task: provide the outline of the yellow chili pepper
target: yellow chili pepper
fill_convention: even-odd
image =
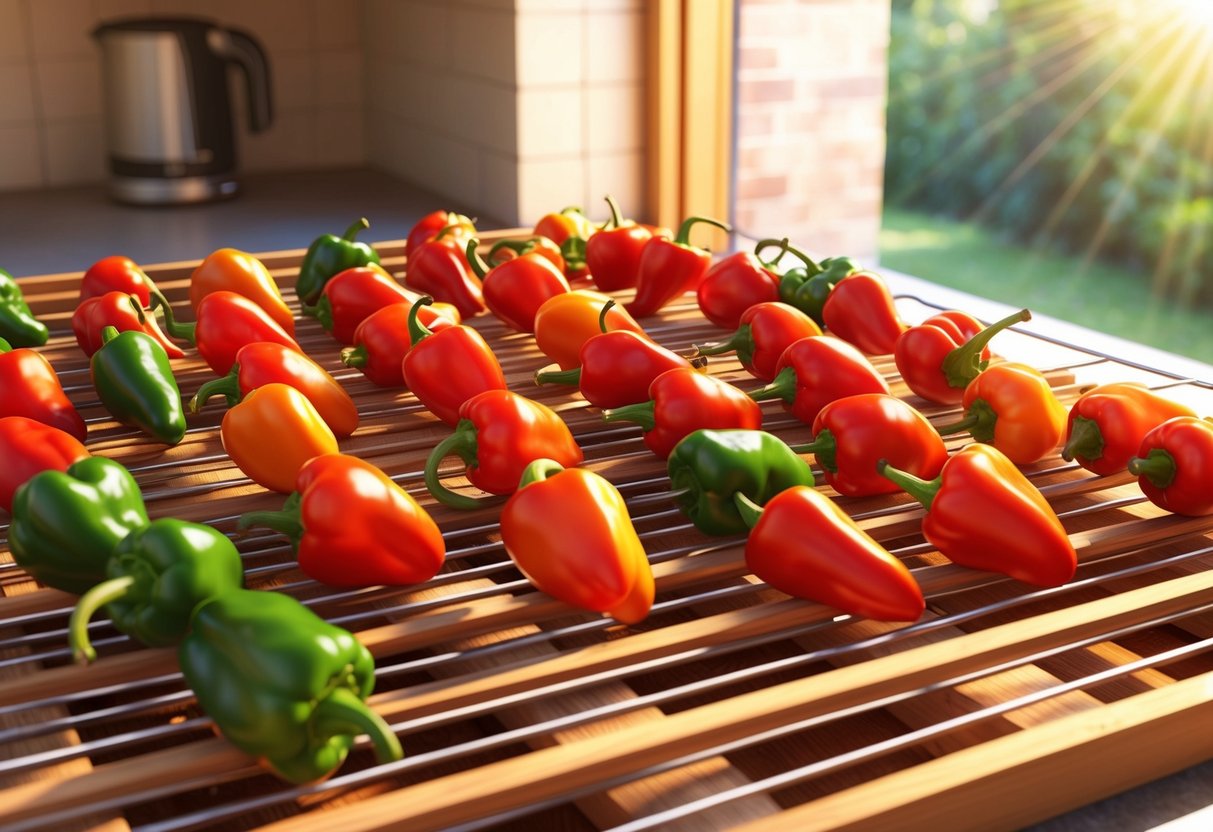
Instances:
[[[285,384],[274,382],[250,391],[241,402],[226,412],[221,424],[221,441],[225,451],[245,475],[265,488],[286,494],[294,490],[298,472],[307,461],[318,455],[338,452],[338,444],[332,431],[303,393]]]

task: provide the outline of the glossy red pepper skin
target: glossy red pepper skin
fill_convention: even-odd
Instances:
[[[697,299],[700,310],[715,326],[734,331],[742,324],[741,319],[747,309],[757,304],[779,301],[780,276],[772,270],[773,263],[761,261],[760,254],[765,248],[782,242],[786,247],[786,241],[764,240],[758,243],[754,253],[740,251],[718,261],[708,269],[697,289]]]
[[[403,286],[383,270],[372,267],[355,267],[341,272],[326,282],[319,301],[313,309],[316,318],[326,330],[342,345],[352,345],[355,329],[370,315],[388,305],[403,302],[414,303],[419,295]]]
[[[906,327],[897,313],[891,293],[882,278],[871,272],[858,271],[842,278],[828,294],[822,313],[827,331],[852,344],[866,354],[879,355],[893,353],[897,340]]]
[[[615,304],[610,296],[594,291],[579,289],[556,295],[544,303],[536,313],[534,332],[536,343],[545,355],[565,370],[581,366],[581,349],[587,341],[604,331],[627,330],[647,339],[643,329],[625,309]],[[603,309],[610,306],[603,317]]]
[[[197,320],[192,323],[178,323],[173,319],[171,308],[165,305],[166,327],[175,336],[192,341],[203,359],[216,375],[225,376],[230,372],[240,349],[248,344],[264,341],[276,343],[302,353],[298,343],[270,317],[257,303],[241,294],[219,289],[204,296],[197,307]]]
[[[489,268],[475,251],[479,240],[473,237],[467,243],[466,256],[475,274],[482,282],[483,301],[492,313],[510,328],[518,332],[533,333],[535,317],[540,307],[552,297],[569,292],[569,285],[564,276],[547,257],[534,251],[527,252]]]
[[[78,344],[85,355],[91,357],[102,345],[101,333],[106,326],[114,326],[119,332],[130,331],[144,332],[155,339],[164,349],[169,358],[180,358],[185,355],[184,351],[169,339],[157,324],[155,316],[145,311],[142,306],[138,306],[138,295],[132,303],[132,295],[117,291],[83,300],[77,307],[71,319],[71,325]]]
[[[655,314],[672,300],[686,292],[696,290],[710,266],[711,256],[709,251],[692,247],[689,243],[690,232],[695,224],[702,223],[713,225],[726,231],[732,231],[728,225],[713,219],[691,216],[683,222],[675,238],[653,237],[645,244],[638,269],[637,290],[634,298],[624,306],[629,313],[638,318]]]
[[[508,495],[517,491],[525,468],[538,459],[549,459],[569,469],[583,462],[583,453],[563,419],[548,407],[508,390],[498,389],[484,391],[466,400],[461,406],[455,432],[436,446],[427,461],[424,475],[427,488],[436,499],[455,508],[477,508],[481,500],[452,492],[440,485],[437,470],[438,463],[449,454],[456,454],[467,464],[466,476],[473,485],[489,494]]]
[[[761,508],[746,500],[739,508],[752,527],[745,545],[745,560],[754,575],[778,590],[798,598],[819,602],[850,614],[885,621],[917,621],[926,607],[922,592],[906,566],[860,528],[850,516],[832,500],[809,486],[794,486],[775,495]]]
[[[769,385],[749,393],[755,400],[782,399],[784,408],[799,420],[811,426],[822,408],[830,402],[849,396],[867,393],[889,394],[890,390],[884,378],[861,352],[849,343],[828,335],[802,338],[785,349],[776,365],[775,379]]]
[[[115,291],[128,295],[135,294],[144,309],[150,307],[152,293],[157,291],[153,282],[141,268],[130,258],[119,255],[114,255],[103,258],[92,265],[86,270],[82,278],[77,303]]]
[[[295,323],[292,311],[287,305],[275,280],[266,266],[252,254],[234,248],[221,248],[208,255],[195,269],[190,277],[189,300],[196,314],[202,300],[210,293],[216,291],[227,291],[242,295],[254,303],[287,334],[294,338]]]
[[[1059,444],[1067,422],[1067,411],[1057,398],[1045,377],[1035,368],[1012,362],[997,363],[982,372],[966,387],[962,404],[966,415],[958,423],[937,428],[944,435],[967,429],[976,441],[993,445],[1019,466],[1039,461],[1055,450]]]
[[[1072,406],[1068,415],[1065,442],[1061,455],[1068,461],[1077,461],[1080,466],[1099,475],[1107,475],[1123,471],[1132,457],[1136,454],[1145,435],[1156,426],[1173,417],[1197,415],[1191,408],[1160,395],[1137,383],[1113,383],[1098,386],[1082,394]]]
[[[709,356],[735,351],[738,359],[747,372],[763,381],[773,381],[778,371],[778,362],[784,351],[795,342],[803,338],[822,335],[821,329],[811,317],[794,307],[778,301],[765,301],[750,306],[741,315],[736,332],[727,341],[695,347],[698,354]]]
[[[6,341],[0,338],[0,417],[23,417],[59,429],[83,443],[87,435],[86,424],[64,391],[60,381],[51,364],[41,353],[31,348],[10,348]]]
[[[937,479],[929,482],[881,465],[881,470],[927,507],[922,526],[924,538],[948,559],[962,566],[1005,574],[1026,583],[1047,587],[1062,585],[1072,579],[1077,565],[1076,552],[1063,526],[1041,493],[1005,455],[991,446],[978,443],[967,445],[949,458]]]
[[[1128,463],[1128,470],[1137,477],[1142,492],[1155,505],[1169,512],[1189,516],[1205,516],[1213,514],[1213,421],[1187,416],[1180,416],[1169,419],[1150,430],[1144,437],[1136,454]]]
[[[476,395],[489,390],[505,390],[506,384],[503,372],[493,351],[477,330],[462,324],[432,332],[421,324],[417,314],[431,300],[424,296],[412,306],[408,323],[411,339],[411,347],[402,360],[402,372],[406,385],[435,416],[454,427],[461,419],[461,409],[464,403]]]
[[[428,214],[416,223],[407,234],[405,247],[406,265],[421,244],[432,239],[445,229],[450,228],[449,234],[461,241],[477,233],[473,223],[467,216],[444,210],[438,210]]]
[[[909,404],[894,396],[877,393],[867,393],[838,399],[825,405],[813,421],[813,443],[792,447],[798,453],[814,453],[827,482],[840,494],[846,496],[868,496],[898,492],[900,487],[877,472],[877,463],[883,459],[896,468],[925,479],[937,477],[948,458],[946,446],[930,422]]]
[[[24,416],[0,416],[0,458],[4,461],[0,469],[0,508],[11,513],[13,497],[17,489],[36,474],[46,470],[65,471],[73,463],[90,455],[79,439],[60,429]]]
[[[346,366],[355,367],[377,386],[391,388],[402,388],[406,386],[403,373],[402,363],[411,346],[408,319],[413,303],[401,302],[383,307],[365,318],[354,331],[353,344],[341,350],[341,360]],[[434,332],[456,325],[456,321],[429,305],[424,305],[417,312],[421,323]]]
[[[535,376],[536,384],[561,383],[576,383],[581,394],[592,406],[607,409],[642,402],[648,399],[650,386],[656,377],[669,370],[694,366],[688,359],[663,347],[647,338],[627,330],[616,330],[602,333],[587,340],[581,350],[579,367],[563,371],[538,371]]]
[[[1014,323],[1029,320],[1031,316],[1026,308],[987,327],[968,313],[956,310],[949,310],[926,319],[923,323],[909,328],[898,337],[893,352],[896,365],[907,385],[915,394],[928,401],[941,404],[956,404],[963,400],[966,387],[988,366],[990,355],[987,344],[993,336]]]
[[[611,212],[609,221],[586,241],[586,263],[595,286],[602,292],[611,292],[635,287],[638,280],[640,259],[645,245],[654,235],[648,227],[623,219],[618,204],[609,195],[606,199]]]
[[[758,405],[741,390],[726,382],[692,368],[677,368],[665,372],[655,378],[649,388],[649,401],[603,410],[603,421],[630,421],[638,423],[644,431],[643,443],[662,460],[667,459],[677,442],[699,429],[761,428],[762,414]]]
[[[456,307],[463,319],[470,319],[486,310],[482,287],[472,270],[465,252],[466,240],[444,234],[420,245],[407,264],[405,283],[410,290],[431,296],[436,301],[450,303]]]

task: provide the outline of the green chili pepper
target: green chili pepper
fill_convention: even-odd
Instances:
[[[7,271],[0,269],[0,336],[6,340],[14,347],[31,347],[45,345],[50,335],[47,326],[36,319],[26,301],[19,285]]]
[[[203,709],[210,715],[222,735],[242,751],[265,760],[277,775],[292,783],[308,783],[325,777],[342,764],[357,734],[369,734],[380,762],[397,760],[404,756],[397,738],[388,725],[364,702],[374,685],[373,659],[369,651],[349,632],[325,621],[293,598],[277,592],[236,589],[219,595],[195,610],[191,631],[178,648],[180,667]]]
[[[42,584],[77,594],[85,592],[106,578],[109,559],[120,543],[130,532],[148,525],[148,518],[138,486],[129,472],[120,464],[105,457],[91,456],[75,462],[64,471],[47,470],[37,474],[19,487],[14,497],[9,542],[14,560]]]
[[[155,339],[143,332],[132,330],[119,333],[115,327],[109,326],[102,330],[102,346],[91,358],[91,370],[94,386],[104,406],[118,422],[137,428],[168,445],[175,445],[184,437],[186,426],[182,398],[166,352]]]
[[[736,506],[734,494],[741,493],[760,506],[777,493],[796,485],[814,486],[814,476],[808,463],[789,448],[781,439],[764,431],[741,429],[708,430],[700,429],[690,434],[677,444],[669,457],[668,472],[680,508],[700,531],[710,535],[726,535],[746,532],[748,527]]]
[[[84,593],[72,613],[69,626],[69,643],[77,661],[93,661],[96,657],[87,632],[88,621],[103,605],[117,629],[150,646],[166,646],[178,644],[187,632],[196,607],[214,597],[243,586],[243,564],[235,545],[222,533],[208,526],[169,518],[162,518],[130,533],[121,541],[109,559],[107,569],[108,580],[98,583]]]
[[[816,263],[790,246],[788,251],[800,257],[807,264],[790,270],[782,276],[779,286],[779,296],[781,301],[795,307],[811,317],[820,325],[824,325],[823,310],[827,298],[836,284],[860,267],[848,257],[832,257]]]
[[[360,218],[349,227],[341,237],[331,234],[325,234],[315,239],[309,247],[302,262],[295,288],[296,294],[305,305],[313,305],[317,302],[327,281],[337,274],[346,269],[380,263],[380,256],[370,245],[354,240],[358,233],[370,227],[366,218]]]

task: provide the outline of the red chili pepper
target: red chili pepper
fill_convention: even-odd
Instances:
[[[367,266],[347,269],[337,274],[325,283],[321,296],[314,306],[304,307],[305,313],[312,315],[340,344],[349,345],[353,342],[354,333],[359,324],[376,311],[388,305],[403,302],[412,303],[420,296],[403,286],[380,267]]]
[[[856,522],[832,500],[809,486],[794,486],[773,496],[763,507],[756,504],[739,492],[734,496],[739,510],[751,529],[745,548],[746,563],[754,575],[774,588],[795,597],[822,603],[850,614],[885,621],[914,621],[920,617],[926,605],[920,589],[906,566],[860,528]]]
[[[408,324],[411,346],[402,361],[402,372],[406,385],[435,416],[453,426],[461,420],[461,409],[464,403],[479,393],[490,390],[504,390],[507,384],[496,356],[477,330],[462,324],[431,332],[421,322],[417,313],[432,300],[424,295],[410,309]]]
[[[310,459],[299,469],[294,490],[279,511],[251,512],[241,515],[238,525],[241,529],[262,525],[284,534],[291,540],[301,572],[320,583],[337,587],[419,584],[433,577],[444,563],[446,548],[440,530],[429,514],[402,488],[375,465],[354,456],[330,452]]]
[[[668,303],[683,293],[696,290],[710,266],[711,255],[708,251],[692,247],[688,242],[693,225],[705,223],[730,232],[732,227],[717,220],[700,217],[688,217],[682,224],[675,238],[653,237],[644,246],[639,267],[636,296],[624,306],[636,318],[655,314]]]
[[[534,587],[574,607],[606,613],[626,624],[636,623],[648,615],[654,596],[654,584],[650,564],[618,490],[604,477],[582,468],[566,468],[553,460],[539,459],[527,466],[516,491],[503,506],[500,519],[502,542],[514,562]]]
[[[595,233],[595,228],[579,206],[567,206],[559,212],[546,214],[535,225],[533,233],[551,240],[559,247],[565,262],[564,275],[570,282],[585,277],[588,271],[585,257],[588,241]]]
[[[604,293],[635,287],[638,278],[640,258],[645,245],[654,236],[650,228],[623,219],[618,204],[609,194],[606,198],[611,214],[609,221],[587,240],[585,257],[587,266],[596,287]]]
[[[146,314],[136,295],[115,291],[86,299],[78,305],[70,321],[78,344],[85,355],[91,357],[102,345],[101,333],[108,326],[114,326],[119,332],[128,331],[143,332],[154,338],[164,349],[169,358],[181,358],[186,354],[161,331],[154,314]]]
[[[802,338],[822,335],[821,329],[810,316],[790,305],[777,301],[764,301],[751,306],[742,313],[735,333],[726,341],[693,347],[698,355],[710,356],[736,352],[738,359],[747,372],[759,379],[770,382],[776,377],[779,358],[789,346]]]
[[[559,247],[548,238],[541,236],[536,236],[526,239],[505,239],[499,240],[492,245],[484,258],[490,266],[495,266],[526,254],[536,254],[548,260],[564,277],[565,273],[565,262]]]
[[[1099,475],[1107,475],[1124,470],[1129,460],[1136,454],[1145,435],[1156,426],[1173,417],[1197,415],[1191,408],[1166,398],[1137,383],[1112,383],[1098,386],[1086,392],[1072,405],[1068,417],[1065,443],[1061,455],[1068,461],[1077,461],[1082,467]]]
[[[412,344],[408,326],[408,319],[413,303],[401,302],[383,307],[366,318],[357,327],[353,336],[353,345],[344,348],[339,356],[344,365],[357,368],[374,384],[381,387],[405,387],[402,363]],[[418,320],[433,333],[455,325],[458,321],[429,305],[423,305],[418,311]]]
[[[420,245],[407,264],[405,283],[409,289],[429,295],[438,301],[450,303],[458,309],[463,319],[470,319],[486,309],[481,284],[473,273],[465,252],[465,238],[451,236],[445,228],[438,236]]]
[[[269,383],[283,383],[303,393],[335,435],[340,438],[348,436],[356,430],[359,422],[357,407],[345,389],[323,368],[307,356],[289,347],[273,342],[254,342],[241,347],[235,357],[235,362],[227,375],[204,383],[189,401],[189,409],[196,414],[214,395],[224,395],[229,407],[236,405],[250,392]]]
[[[780,276],[773,271],[774,266],[789,249],[786,238],[782,240],[767,239],[758,242],[753,253],[743,251],[737,252],[717,262],[708,269],[697,289],[697,299],[700,310],[711,322],[722,328],[732,330],[737,329],[746,310],[759,303],[779,301]],[[774,244],[782,249],[773,261],[761,260],[762,251]]]
[[[580,353],[583,346],[588,340],[602,333],[604,328],[609,331],[627,330],[647,339],[643,329],[624,308],[613,304],[612,298],[602,293],[582,289],[556,295],[544,303],[536,313],[534,329],[535,340],[541,351],[563,369],[570,369],[581,365]],[[612,304],[603,319],[602,310],[607,304]]]
[[[599,317],[601,332],[585,341],[580,352],[580,366],[565,370],[553,371],[540,370],[535,375],[535,384],[577,384],[581,394],[590,404],[600,408],[615,408],[644,401],[649,398],[649,387],[657,376],[671,369],[703,366],[683,357],[630,330],[606,331],[606,316],[615,305],[612,299],[602,307]]]
[[[68,432],[25,416],[7,415],[0,417],[0,459],[4,459],[0,471],[0,507],[11,513],[14,494],[19,487],[35,475],[46,470],[64,471],[74,462],[90,455],[80,440]]]
[[[1213,421],[1180,415],[1161,423],[1146,434],[1135,456],[1128,462],[1128,470],[1137,478],[1142,491],[1151,502],[1169,512],[1191,516],[1213,515]]]
[[[1076,552],[1059,519],[1040,492],[1006,456],[991,446],[978,443],[966,446],[949,458],[938,477],[929,482],[881,463],[878,469],[926,507],[922,528],[925,539],[951,561],[965,567],[1002,573],[1030,584],[1049,587],[1064,584],[1073,577],[1077,563]]]
[[[891,294],[883,279],[874,273],[859,271],[842,278],[828,294],[822,312],[826,330],[859,348],[863,353],[879,355],[892,353],[898,338],[906,327],[899,317]]]
[[[948,458],[946,446],[938,433],[921,413],[899,398],[881,393],[866,393],[838,399],[825,405],[813,421],[813,442],[792,447],[798,454],[813,453],[827,481],[839,494],[846,496],[867,496],[897,492],[900,487],[877,472],[877,463],[883,459],[897,468],[928,480],[937,476]]]
[[[510,328],[520,332],[533,333],[536,312],[550,297],[568,292],[569,286],[563,274],[543,255],[532,251],[523,253],[512,259],[489,268],[475,251],[480,240],[472,236],[466,244],[466,257],[474,273],[482,282],[483,299],[489,310]]]
[[[114,255],[103,258],[95,263],[86,270],[81,281],[78,302],[113,292],[136,295],[143,309],[150,307],[152,294],[159,291],[149,276],[129,257]]]
[[[661,459],[666,459],[681,439],[699,429],[761,428],[762,416],[760,407],[741,390],[717,378],[688,367],[668,370],[654,379],[649,387],[649,401],[603,410],[603,421],[628,421],[638,423],[644,432],[643,440],[646,446]]]
[[[963,312],[952,310],[928,318],[921,324],[908,328],[897,339],[894,346],[894,359],[903,379],[913,392],[928,401],[941,404],[954,404],[963,401],[966,386],[989,365],[988,342],[999,332],[1015,323],[1030,320],[1030,310],[1022,309],[985,328],[977,319]]]
[[[0,337],[0,417],[23,417],[61,430],[82,442],[86,439],[87,429],[85,422],[65,393],[59,379],[49,361],[39,352],[31,348],[12,348],[6,340]]]
[[[785,349],[778,360],[774,379],[769,385],[750,392],[750,397],[757,401],[781,399],[785,408],[803,423],[812,424],[821,409],[830,402],[849,396],[866,393],[891,393],[888,384],[867,358],[849,343],[831,336],[810,336],[796,341]]]
[[[195,344],[200,355],[216,375],[223,376],[231,370],[239,350],[245,345],[262,341],[274,342],[300,352],[300,347],[260,306],[245,296],[230,291],[220,290],[208,294],[201,300],[196,310],[197,320],[191,323],[177,323],[168,304],[161,306],[166,318],[166,329],[174,336]],[[153,298],[154,305],[161,302]]]
[[[495,389],[482,392],[466,400],[459,409],[459,420],[453,433],[434,448],[426,463],[424,477],[427,488],[437,500],[453,508],[470,509],[479,507],[484,498],[474,498],[448,490],[439,482],[438,465],[447,455],[456,454],[467,464],[466,476],[475,487],[492,494],[507,495],[517,490],[524,470],[537,459],[548,459],[570,468],[582,463],[583,454],[565,422],[550,408],[506,389]]]
[[[439,209],[426,215],[411,228],[407,235],[405,250],[406,264],[420,245],[432,239],[445,229],[452,229],[447,233],[459,238],[465,238],[476,233],[473,220],[464,215]]]
[[[967,430],[975,440],[993,445],[1020,466],[1041,460],[1058,446],[1066,424],[1067,412],[1054,393],[1047,380],[1038,370],[1023,364],[1004,362],[990,367],[977,376],[965,389],[963,401],[965,416],[958,423],[938,428],[939,434],[946,435]]]

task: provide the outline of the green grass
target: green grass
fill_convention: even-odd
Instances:
[[[1149,275],[1098,263],[1084,267],[1081,260],[1000,241],[995,235],[975,225],[898,209],[886,209],[880,239],[882,265],[938,284],[1013,305],[1024,306],[1036,312],[1213,364],[1213,309],[1189,309],[1150,295]]]

